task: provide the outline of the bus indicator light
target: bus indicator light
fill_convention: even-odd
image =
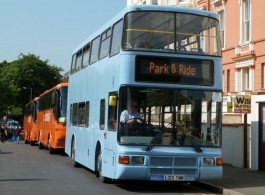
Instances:
[[[223,162],[222,158],[217,158],[216,161],[216,165],[218,166],[222,166],[223,164]]]
[[[119,156],[119,164],[130,164],[130,157],[128,156]]]

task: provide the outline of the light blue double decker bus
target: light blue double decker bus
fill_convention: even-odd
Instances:
[[[71,71],[69,78],[67,126],[65,152],[71,157],[73,166],[83,165],[95,172],[102,182],[113,180],[185,181],[218,180],[222,178],[222,153],[221,149],[222,117],[222,63],[218,21],[215,13],[197,9],[171,6],[134,5],[127,7],[94,33],[73,51]],[[133,99],[134,112],[139,112],[139,116],[133,119],[133,122],[121,119],[121,112],[127,109],[127,103]]]

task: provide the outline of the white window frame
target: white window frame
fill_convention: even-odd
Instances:
[[[240,0],[240,27],[240,41],[242,45],[244,44],[248,44],[251,40],[251,34],[252,36],[251,29],[251,22],[252,24],[251,17],[252,13],[251,4],[251,0]]]
[[[201,51],[205,51],[205,35],[204,37],[205,33],[206,32],[200,32],[200,36],[201,34],[200,39],[200,48],[203,50]],[[215,50],[216,52],[216,49]]]
[[[226,45],[226,31],[225,27],[226,25],[226,21],[225,17],[226,19],[225,15],[226,17],[225,11],[224,9],[220,9],[220,11],[219,9],[217,13],[218,15],[219,22],[220,32],[220,37],[222,49],[224,49]]]
[[[241,87],[242,91],[247,90],[251,90],[250,83],[250,78],[251,80],[250,75],[250,69],[247,67],[243,68],[241,68],[241,85],[242,83]]]
[[[240,92],[248,90],[251,91],[253,91],[254,87],[254,78],[255,80],[254,74],[254,70],[252,67],[254,63],[254,58],[250,58],[252,59],[244,60],[236,62],[236,68],[237,68],[241,69],[235,74],[235,81],[236,91],[240,93]]]

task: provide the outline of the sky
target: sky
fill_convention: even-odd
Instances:
[[[18,59],[18,56],[22,53],[25,55],[32,54],[39,56],[42,61],[49,60],[48,64],[63,68],[65,70],[61,74],[68,72],[70,68],[73,49],[77,47],[81,43],[90,35],[123,9],[126,8],[127,0],[0,0],[0,63],[4,61],[11,62]]]

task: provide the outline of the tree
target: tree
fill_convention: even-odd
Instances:
[[[32,90],[32,98],[38,97],[42,93],[46,90],[52,87],[61,82],[63,76],[59,73],[63,71],[62,67],[57,67],[54,65],[49,65],[47,60],[44,61],[39,58],[41,57],[31,54],[25,55],[21,53],[18,57],[18,59],[10,63],[3,61],[0,65],[0,116],[6,115],[8,106],[12,114],[21,115],[24,113],[24,106],[28,103],[30,99],[30,95],[31,91],[29,89],[30,87]],[[23,87],[27,87],[28,89],[24,90]]]

